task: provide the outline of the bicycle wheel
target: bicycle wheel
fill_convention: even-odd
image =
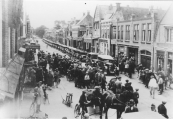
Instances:
[[[29,112],[31,117],[33,117],[35,115],[36,111],[36,109],[35,104],[31,104],[30,108],[30,112]]]
[[[80,113],[80,107],[77,103],[75,106],[74,112],[74,116],[75,118],[79,117]]]

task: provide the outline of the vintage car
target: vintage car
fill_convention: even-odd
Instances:
[[[105,74],[109,75],[114,74],[114,67],[115,69],[114,64],[114,58],[108,55],[98,55],[98,59],[100,67],[102,67],[103,70],[104,68]]]
[[[89,53],[88,54],[89,60],[90,58],[92,62],[97,62],[98,60],[98,54],[96,53],[91,52]]]
[[[87,57],[85,56],[87,55],[81,55],[80,58],[81,63],[82,62],[86,62]]]

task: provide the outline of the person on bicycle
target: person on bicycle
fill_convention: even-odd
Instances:
[[[86,95],[85,97],[86,92],[84,91],[83,91],[81,96],[80,97],[79,102],[80,106],[82,109],[82,111],[86,111],[87,112],[86,106],[87,102]]]

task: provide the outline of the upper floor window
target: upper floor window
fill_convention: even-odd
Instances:
[[[134,27],[134,41],[138,41],[139,39],[139,24],[135,24]]]
[[[148,24],[148,36],[147,41],[150,42],[151,42],[151,24],[152,23]]]
[[[146,24],[143,24],[142,27],[142,41],[145,41],[146,39]]]
[[[173,28],[166,28],[166,41],[169,42],[173,42]]]
[[[118,39],[120,39],[120,26],[118,26]]]
[[[126,25],[126,40],[130,40],[130,25]]]
[[[123,39],[123,26],[121,26],[121,39]]]

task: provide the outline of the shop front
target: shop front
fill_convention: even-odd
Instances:
[[[165,58],[164,60],[165,52],[163,51],[157,51],[157,69],[156,67],[157,71],[164,71],[164,66]]]
[[[169,68],[169,72],[172,73],[172,65],[173,53],[172,52],[168,52],[168,59],[167,64],[167,68]]]
[[[148,69],[152,68],[151,67],[151,52],[150,52],[146,50],[141,50],[140,53],[141,58],[141,62],[142,66]]]
[[[130,47],[128,47],[128,57],[130,58],[134,58],[135,60],[135,64],[138,64],[138,48]]]
[[[120,56],[124,56],[125,54],[125,46],[118,46],[118,55]]]

